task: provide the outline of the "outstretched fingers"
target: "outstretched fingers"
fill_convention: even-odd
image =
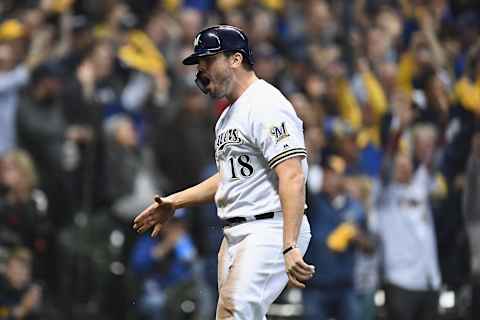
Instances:
[[[154,222],[150,220],[137,224],[134,225],[134,229],[139,233],[143,233],[144,232],[150,228],[154,225]]]
[[[155,224],[154,228],[151,234],[151,237],[156,237],[159,233],[163,225],[159,223],[158,223],[156,224]]]
[[[154,210],[152,206],[150,206],[150,207],[146,209],[141,213],[134,219],[133,229],[134,229],[138,232],[142,232],[154,225]]]
[[[153,203],[139,214],[133,221],[133,229],[140,233],[142,233],[155,226],[152,231],[151,236],[154,237],[158,235],[161,229],[165,223],[173,213],[174,211],[171,206],[170,202],[164,200],[160,196],[156,195]]]
[[[138,223],[142,223],[146,220],[150,218],[154,212],[154,207],[155,209],[156,204],[152,204],[154,205],[151,205],[144,210],[134,219],[134,223],[136,224]]]

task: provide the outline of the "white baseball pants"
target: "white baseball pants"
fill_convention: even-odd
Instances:
[[[270,306],[286,286],[288,280],[282,252],[283,248],[283,218],[281,212],[276,212],[273,218],[242,223],[231,227],[224,227],[224,237],[218,254],[218,280],[219,298],[216,317],[217,320],[264,320]],[[304,256],[311,238],[310,227],[306,217],[304,215],[299,234],[297,245]]]

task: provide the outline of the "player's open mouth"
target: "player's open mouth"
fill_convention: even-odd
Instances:
[[[204,94],[208,94],[208,90],[207,88],[210,83],[210,79],[203,73],[198,72],[196,76],[195,82],[199,88]]]

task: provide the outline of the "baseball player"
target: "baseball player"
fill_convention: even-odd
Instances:
[[[140,233],[153,227],[152,236],[156,236],[177,208],[192,206],[215,200],[218,210],[218,216],[225,222],[224,237],[218,254],[218,282],[219,296],[216,319],[233,319],[260,320],[264,319],[270,305],[277,298],[288,282],[293,286],[304,288],[305,284],[314,274],[314,266],[305,263],[303,258],[311,237],[309,224],[305,215],[305,187],[307,168],[302,122],[297,116],[290,102],[273,86],[257,77],[252,68],[253,61],[246,34],[234,26],[221,25],[208,28],[198,33],[194,42],[194,53],[183,60],[184,65],[197,65],[198,71],[195,82],[201,91],[216,99],[225,98],[230,102],[216,123],[215,157],[218,173],[197,185],[166,197],[155,197],[154,202],[135,218],[133,227]]]

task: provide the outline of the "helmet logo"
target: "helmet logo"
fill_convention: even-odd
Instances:
[[[198,46],[200,42],[200,38],[201,34],[198,34],[194,40],[194,48],[198,47]]]

